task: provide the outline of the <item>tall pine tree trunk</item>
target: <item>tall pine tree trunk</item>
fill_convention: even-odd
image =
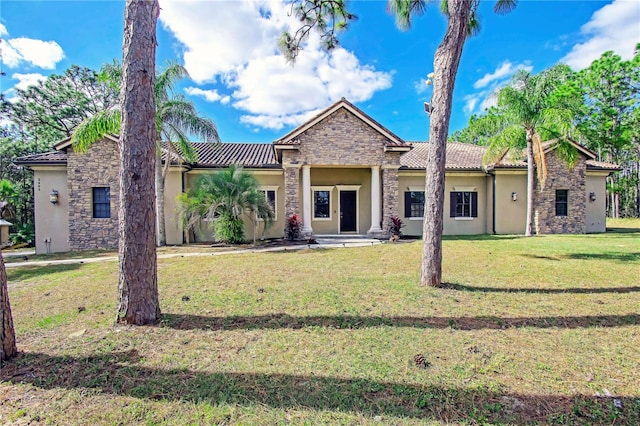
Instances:
[[[11,358],[17,354],[16,342],[8,291],[8,283],[5,266],[1,251],[0,252],[0,367],[2,362]]]
[[[535,163],[533,149],[533,130],[527,128],[526,139],[527,148],[526,146],[527,160],[527,208],[526,215],[525,236],[534,236],[534,214],[535,192],[535,181],[536,177],[535,172]]]
[[[432,101],[429,142],[426,170],[425,199],[423,230],[422,264],[420,284],[439,287],[442,283],[442,245],[444,202],[444,187],[447,137],[452,105],[452,99],[456,76],[464,43],[468,33],[468,25],[473,2],[466,0],[448,0],[448,6],[449,16],[447,29],[443,40],[436,51],[434,59],[434,89]]]
[[[159,9],[158,0],[126,0],[124,22],[122,105],[122,127],[119,146],[120,152],[120,162],[119,261],[118,282],[119,299],[117,321],[121,323],[140,325],[158,322],[160,315],[157,281],[155,188],[154,184],[156,151],[155,103],[154,94],[155,72],[156,26]]]
[[[162,160],[162,154],[160,149],[160,145],[158,142],[158,148],[156,152],[155,179],[156,185],[156,200],[157,212],[158,246],[166,246],[166,229],[164,205],[165,189],[165,177],[163,173]]]

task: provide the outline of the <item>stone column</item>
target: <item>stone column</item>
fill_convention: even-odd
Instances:
[[[284,166],[285,190],[285,218],[299,213],[299,207],[300,203],[299,194],[299,166]]]
[[[310,170],[310,166],[306,165],[302,165],[302,180],[303,202],[303,227],[301,232],[304,234],[312,234],[313,232],[311,225],[311,187]]]
[[[380,166],[371,166],[371,227],[368,232],[368,234],[378,234],[382,232],[382,228],[380,226],[381,213],[380,184]]]
[[[390,217],[398,215],[398,167],[383,167],[383,227],[385,234],[389,221]]]

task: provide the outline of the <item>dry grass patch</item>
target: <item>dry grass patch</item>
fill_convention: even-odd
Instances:
[[[164,317],[158,327],[114,327],[117,264],[105,263],[9,269],[10,289],[21,355],[2,368],[0,387],[0,423],[33,424],[350,424],[640,424],[640,374],[638,370],[640,339],[640,232],[622,232],[587,236],[509,237],[450,237],[444,242],[446,289],[419,288],[420,241],[360,248],[166,259],[159,262],[160,295]],[[425,363],[416,366],[414,355],[423,354]]]

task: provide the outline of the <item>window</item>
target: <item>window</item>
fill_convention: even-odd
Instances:
[[[568,190],[556,190],[556,203],[555,201],[556,216],[568,216]]]
[[[313,215],[314,219],[330,219],[331,215],[330,197],[331,191],[327,190],[314,190],[313,194],[314,196],[313,203],[314,209],[314,213]]]
[[[473,218],[477,217],[477,192],[463,191],[455,191],[450,193],[450,217],[461,218]]]
[[[93,218],[110,218],[110,187],[92,187],[93,197]]]
[[[276,190],[274,189],[263,189],[259,191],[263,193],[264,193],[267,200],[273,211],[274,215],[274,220],[278,219],[277,218],[276,213]]]
[[[418,218],[422,219],[424,215],[424,211],[425,195],[424,191],[405,191],[405,217],[410,218]]]

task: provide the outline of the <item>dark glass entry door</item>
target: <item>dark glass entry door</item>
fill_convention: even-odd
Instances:
[[[356,201],[357,191],[340,191],[340,232],[356,232],[357,228],[356,213],[357,215]]]

